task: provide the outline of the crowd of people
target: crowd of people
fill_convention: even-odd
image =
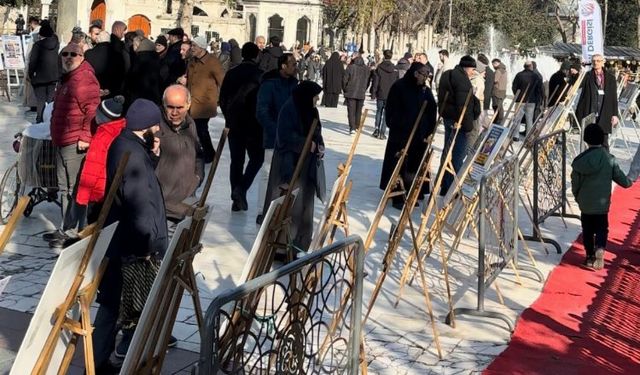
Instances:
[[[28,81],[37,99],[37,121],[41,122],[45,104],[52,102],[51,137],[56,150],[58,186],[64,214],[59,230],[43,235],[51,247],[65,247],[78,240],[78,232],[95,219],[122,157],[129,156],[107,223],[120,222],[107,252],[110,262],[100,287],[94,337],[95,361],[100,373],[109,373],[111,353],[124,358],[174,225],[192,212],[188,202],[205,178],[205,166],[216,158],[208,123],[222,110],[229,138],[230,162],[231,208],[233,212],[249,211],[247,193],[257,178],[259,186],[256,223],[261,224],[270,204],[290,181],[299,158],[306,157],[297,186],[300,190],[294,207],[291,231],[294,246],[305,251],[311,242],[315,196],[323,189],[316,178],[325,152],[318,106],[338,107],[340,94],[344,97],[351,135],[361,126],[361,113],[368,94],[376,103],[374,138],[387,139],[379,187],[385,189],[423,105],[425,109],[400,174],[406,186],[410,186],[427,145],[424,141],[436,131],[439,115],[445,126],[444,150],[452,148],[452,165],[457,172],[494,112],[495,122],[502,123],[509,82],[504,64],[483,54],[463,56],[457,63],[450,59],[448,50],[441,50],[435,69],[425,53],[405,54],[394,64],[392,51],[384,50],[379,64],[359,53],[348,56],[334,51],[326,62],[307,44],[287,52],[276,35],[267,40],[261,36],[240,46],[236,39],[213,46],[201,35],[190,39],[180,27],[150,40],[139,31],[128,31],[123,21],[114,22],[109,33],[100,22],[91,25],[87,34],[75,28],[70,42],[60,49],[60,40],[46,20],[39,25],[30,21],[30,29],[37,37],[28,57]],[[580,68],[565,63],[551,79],[548,96],[534,62],[528,61],[515,77],[511,88],[516,100],[524,102],[525,134],[531,131],[537,112],[564,99],[566,85],[574,83]],[[580,119],[595,111],[605,147],[607,135],[616,124],[615,80],[605,73],[596,56],[594,73],[589,76],[578,107]],[[316,125],[308,155],[302,155],[304,142],[315,121]],[[446,195],[455,178],[448,172],[438,194]],[[402,194],[393,198],[392,206],[401,210],[405,202]],[[589,220],[602,232],[602,217]],[[117,330],[123,331],[123,339],[115,346]],[[630,184],[617,174],[613,178],[624,185]],[[453,143],[456,125],[461,127]],[[597,147],[599,137],[589,139]],[[427,186],[420,196],[430,193]]]

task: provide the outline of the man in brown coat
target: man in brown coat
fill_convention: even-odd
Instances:
[[[187,87],[191,93],[192,101],[190,110],[190,114],[195,122],[199,140],[203,150],[203,158],[205,163],[209,163],[213,161],[215,153],[208,128],[209,119],[217,115],[217,109],[219,93],[219,89],[222,83],[224,76],[224,71],[220,62],[214,55],[207,52],[206,47],[207,43],[204,37],[200,36],[193,39],[190,53],[190,57],[187,68]]]

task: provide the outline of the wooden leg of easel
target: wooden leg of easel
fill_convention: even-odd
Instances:
[[[204,328],[204,319],[197,283],[192,263],[191,261],[188,266],[188,271],[190,283],[190,292],[194,306],[199,332],[201,336]]]
[[[18,201],[17,205],[11,215],[0,236],[0,255],[3,252],[16,227],[18,222],[23,216],[23,214],[31,198],[27,196],[22,196]]]
[[[86,375],[95,375],[95,367],[93,346],[92,339],[92,332],[93,328],[91,324],[91,317],[90,310],[91,300],[88,300],[87,296],[83,294],[80,298],[81,320],[83,328],[85,332],[83,339],[84,349],[85,367]]]
[[[366,358],[366,354],[364,346],[364,335],[361,331],[360,340],[360,348],[359,352],[360,360],[360,370],[362,375],[367,375],[368,373],[368,367]]]
[[[493,283],[494,286],[499,300],[500,305],[504,305],[504,300],[500,289],[498,284],[498,280],[496,278]]]
[[[57,375],[66,375],[71,364],[77,343],[77,336],[73,335],[70,340],[64,354],[63,359],[60,366]]]

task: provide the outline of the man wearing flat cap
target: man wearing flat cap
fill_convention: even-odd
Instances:
[[[210,119],[217,116],[217,108],[220,88],[224,78],[224,71],[220,62],[213,54],[208,53],[206,49],[207,45],[206,38],[199,36],[192,40],[190,54],[190,58],[187,67],[187,83],[186,85],[190,92],[192,100],[190,110],[190,115],[195,121],[198,137],[203,149],[203,156],[205,164],[213,161],[215,152],[209,132],[208,125]]]
[[[453,146],[452,155],[453,168],[457,172],[463,163],[467,147],[467,134],[474,130],[474,121],[478,119],[481,112],[481,104],[477,97],[473,95],[473,87],[470,79],[475,74],[476,62],[473,57],[466,55],[460,59],[459,64],[453,69],[442,72],[438,85],[438,96],[439,110],[445,126],[445,139],[441,167],[449,148]],[[447,173],[443,180],[440,195],[445,195],[453,181],[453,174]],[[472,95],[463,117],[460,122],[460,131],[454,142],[455,126],[459,120],[465,107],[466,99],[471,91]]]
[[[126,153],[130,155],[107,220],[107,224],[119,222],[105,256],[110,260],[100,285],[97,301],[100,305],[94,323],[93,343],[95,365],[99,373],[110,365],[108,360],[115,347],[115,356],[124,359],[140,316],[163,257],[168,245],[168,234],[163,195],[160,185],[155,173],[155,158],[160,152],[160,143],[154,134],[160,130],[161,114],[159,107],[154,103],[146,99],[136,99],[129,108],[126,117],[126,127],[110,146],[107,159],[107,187],[113,182],[119,163]],[[123,333],[123,339],[116,348],[115,341],[119,322]]]

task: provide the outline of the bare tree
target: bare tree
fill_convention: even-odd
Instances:
[[[180,9],[178,13],[178,25],[185,30],[185,33],[188,33],[191,37],[191,29],[193,18],[193,14],[194,0],[180,0]]]

